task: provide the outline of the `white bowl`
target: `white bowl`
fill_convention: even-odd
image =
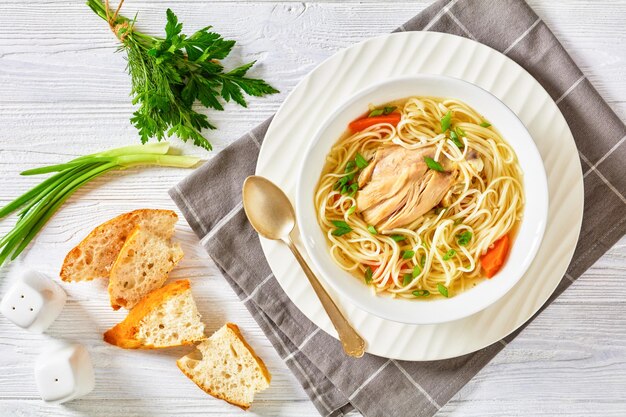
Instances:
[[[308,149],[298,178],[296,194],[296,212],[303,241],[314,268],[326,285],[332,287],[339,295],[338,304],[347,301],[372,314],[388,320],[410,324],[434,324],[458,320],[479,312],[503,297],[521,278],[531,263],[539,247],[545,230],[548,210],[548,193],[546,176],[542,160],[532,138],[518,117],[503,103],[490,93],[471,83],[450,77],[438,75],[420,75],[393,79],[362,90],[334,111],[317,132]],[[471,289],[447,299],[417,300],[394,298],[382,295],[374,295],[369,287],[361,280],[340,268],[330,256],[328,243],[317,221],[314,204],[314,193],[327,155],[340,136],[346,131],[349,122],[359,117],[372,104],[377,105],[412,96],[428,96],[456,98],[465,102],[489,120],[516,152],[523,174],[525,201],[522,222],[505,265],[493,279],[486,280]]]

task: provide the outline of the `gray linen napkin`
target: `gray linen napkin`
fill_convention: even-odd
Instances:
[[[244,178],[254,173],[260,145],[270,123],[269,119],[231,145],[171,190],[170,194],[218,267],[302,385],[322,416],[341,416],[356,407],[364,416],[431,416],[442,406],[518,333],[477,352],[455,359],[431,362],[402,362],[369,355],[359,359],[347,358],[338,342],[310,322],[287,297],[272,274],[261,249],[258,237],[247,221],[241,202],[241,189]],[[551,301],[626,233],[626,177],[623,172],[626,156],[626,127],[602,99],[548,28],[523,0],[438,0],[397,30],[404,31],[426,30],[450,33],[471,38],[501,51],[519,63],[537,79],[556,101],[567,120],[576,140],[584,173],[585,200],[584,217],[580,241],[566,275]]]

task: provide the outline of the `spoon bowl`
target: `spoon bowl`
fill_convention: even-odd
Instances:
[[[278,240],[286,238],[292,231],[296,222],[294,209],[288,198],[281,189],[270,181],[263,177],[257,176],[249,176],[244,182],[242,196],[244,204],[244,210],[253,228],[263,237],[273,240]]]

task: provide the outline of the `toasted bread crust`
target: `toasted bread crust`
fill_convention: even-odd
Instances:
[[[60,272],[60,276],[63,281],[69,281],[92,280],[95,278],[108,278],[111,267],[129,234],[141,220],[157,213],[161,215],[168,215],[176,219],[178,218],[177,214],[173,211],[160,209],[138,209],[118,216],[99,225],[86,236],[77,246],[70,250],[65,258]],[[74,265],[79,259],[85,250],[99,237],[107,237],[109,242],[104,253],[104,259],[101,260],[103,264],[95,275],[78,279],[72,276],[74,271]],[[110,234],[114,231],[118,232],[115,236]]]
[[[183,279],[171,283],[151,292],[132,309],[124,320],[105,332],[103,338],[105,342],[127,349],[154,349],[158,347],[150,345],[144,345],[136,337],[140,321],[157,306],[161,304],[170,298],[189,290],[190,286],[189,280]],[[183,341],[181,345],[193,344],[195,341]]]
[[[227,398],[219,393],[212,390],[207,386],[196,380],[193,375],[186,371],[186,370],[182,364],[186,357],[178,359],[176,363],[180,370],[201,389],[213,397],[223,400],[244,410],[248,410],[250,408],[250,404],[244,403],[238,403]],[[268,384],[271,382],[271,374],[262,360],[244,338],[239,328],[236,324],[228,322],[224,325],[229,328],[251,354],[258,365],[262,373]]]

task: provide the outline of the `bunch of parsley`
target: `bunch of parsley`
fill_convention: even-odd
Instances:
[[[254,61],[226,72],[219,61],[227,57],[235,44],[235,41],[223,39],[221,35],[210,31],[210,25],[189,36],[182,34],[182,25],[171,10],[167,9],[167,23],[165,27],[165,38],[150,36],[135,30],[136,17],[132,20],[118,14],[121,4],[114,13],[108,9],[108,2],[104,4],[99,0],[88,0],[87,5],[99,16],[108,22],[111,29],[121,43],[120,50],[127,53],[128,71],[132,80],[132,103],[140,105],[130,120],[140,133],[142,143],[146,143],[150,138],[155,137],[160,141],[167,136],[177,135],[183,142],[191,139],[194,144],[210,150],[212,145],[201,133],[203,128],[216,129],[206,116],[194,110],[193,105],[197,101],[207,108],[223,111],[222,99],[227,102],[231,100],[244,107],[248,106],[243,95],[262,96],[279,92],[261,79],[246,77],[246,73],[254,65]]]

